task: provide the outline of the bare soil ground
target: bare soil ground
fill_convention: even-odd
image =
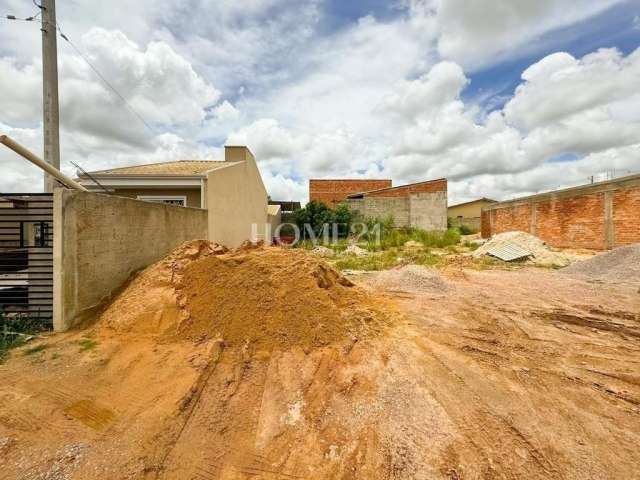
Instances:
[[[200,246],[176,280],[176,261],[156,267],[156,274],[171,270],[171,276],[142,276],[114,303],[120,310],[107,309],[93,327],[54,337],[17,350],[0,370],[0,478],[5,479],[430,479],[556,478],[573,479],[637,478],[640,455],[640,300],[637,285],[594,283],[546,270],[493,271],[446,271],[446,288],[431,288],[428,281],[403,289],[396,276],[388,286],[373,274],[354,287],[327,269],[301,257],[294,260],[261,252],[201,260]],[[216,271],[239,295],[269,285],[273,310],[285,308],[287,297],[296,293],[280,283],[287,276],[307,292],[320,287],[324,306],[313,303],[312,310],[339,306],[344,327],[324,325],[318,329],[304,314],[304,302],[293,302],[287,316],[257,310],[250,301],[262,302],[260,295],[245,296],[236,312],[229,307],[235,296],[203,281],[207,270]],[[147,307],[138,312],[128,301],[146,289],[149,293]],[[246,275],[248,266],[256,265],[258,276],[246,283],[233,273]],[[286,317],[296,324],[292,338],[282,336]],[[203,298],[222,303],[220,319]],[[191,299],[183,289],[192,283],[197,294]],[[242,332],[241,323],[262,325]]]

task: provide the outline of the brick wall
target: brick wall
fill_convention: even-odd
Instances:
[[[445,192],[447,191],[447,179],[439,179],[437,180],[396,187],[378,192],[373,192],[366,195],[369,197],[407,197],[414,194],[424,193]]]
[[[309,200],[321,202],[330,207],[334,207],[339,203],[345,201],[348,195],[363,192],[391,187],[393,182],[390,180],[321,180],[311,179],[309,182]]]
[[[640,188],[616,191],[613,195],[613,202],[614,206],[613,215],[613,219],[616,244],[620,245],[631,244],[640,242]]]
[[[640,243],[640,174],[607,182],[554,192],[498,204],[485,208],[482,214],[482,237],[487,238],[495,234],[516,230],[528,232],[538,236],[552,246],[563,248],[583,248],[601,250],[634,243]]]
[[[411,226],[430,231],[442,231],[447,229],[447,180],[438,180],[433,182],[404,186],[366,194],[361,198],[353,198],[348,200],[351,209],[357,211],[367,218],[383,218],[389,215],[393,216],[395,226],[400,227]]]

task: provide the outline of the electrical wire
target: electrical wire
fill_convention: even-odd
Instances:
[[[87,64],[100,79],[118,98],[122,100],[128,109],[153,135],[157,135],[158,132],[137,112],[129,102],[104,76],[89,60],[85,54],[78,48],[60,28],[59,24],[56,24],[56,28],[60,35],[71,47]]]
[[[45,23],[45,25],[49,25],[55,28],[58,33],[85,62],[105,85],[122,101],[130,112],[155,136],[159,133],[143,118],[141,114],[137,112],[126,98],[125,96],[120,93],[92,63],[87,57],[70,39],[62,30],[59,24],[54,25]],[[30,17],[23,18],[17,17],[14,15],[6,15],[0,18],[7,20],[16,21],[33,22],[40,16],[41,12],[44,7],[40,5],[34,0],[33,1],[34,5],[40,9],[38,13]]]
[[[39,12],[34,15],[29,17],[17,17],[14,15],[8,14],[1,17],[0,18],[7,20],[15,21],[32,22],[34,21],[40,16],[41,12]]]

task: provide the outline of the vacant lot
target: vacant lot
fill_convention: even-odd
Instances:
[[[0,478],[49,479],[294,479],[356,478],[365,479],[559,478],[574,479],[633,478],[640,463],[640,297],[638,285],[587,280],[551,270],[536,269],[472,271],[452,266],[440,274],[413,268],[358,276],[355,286],[309,254],[268,249],[214,256],[202,244],[176,253],[137,278],[90,328],[18,348],[0,369]]]

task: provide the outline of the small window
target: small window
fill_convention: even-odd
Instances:
[[[160,203],[179,206],[186,206],[186,196],[148,196],[138,196],[137,199],[154,203]]]

